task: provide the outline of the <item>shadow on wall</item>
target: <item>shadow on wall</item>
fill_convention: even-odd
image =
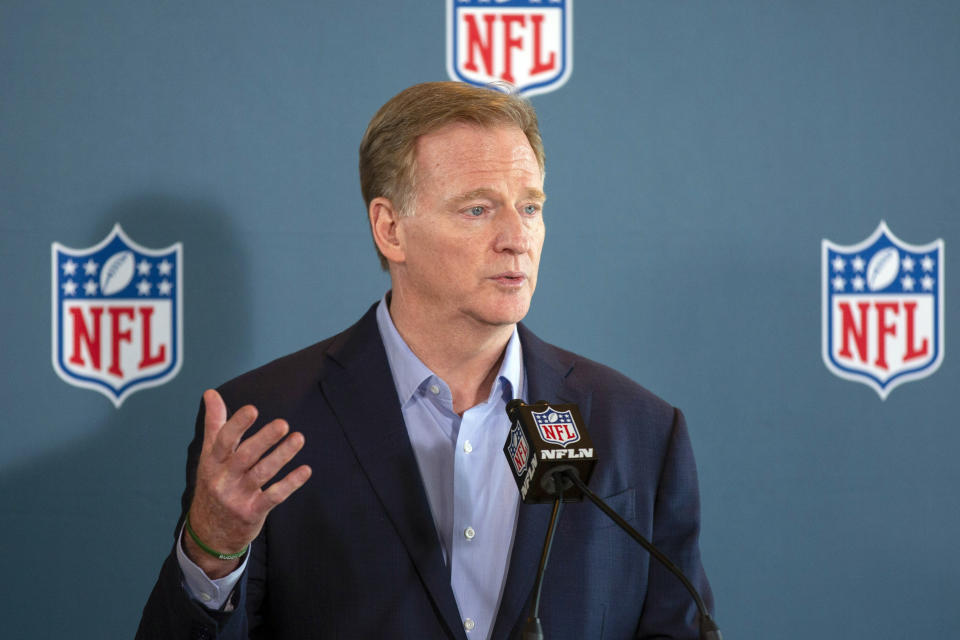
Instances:
[[[134,392],[117,411],[100,393],[67,387],[62,397],[72,394],[60,407],[46,407],[43,411],[63,422],[88,422],[82,432],[91,434],[60,449],[0,471],[0,568],[5,637],[44,637],[105,638],[133,637],[141,610],[165,556],[169,552],[183,484],[186,447],[192,437],[196,412],[203,389],[238,374],[250,339],[248,262],[245,248],[226,211],[207,201],[146,193],[117,203],[93,226],[104,236],[118,222],[132,239],[148,247],[165,247],[181,240],[184,248],[183,284],[184,358],[180,374],[163,386]],[[96,408],[85,415],[71,408],[76,397]],[[44,395],[55,402],[62,391],[52,386]],[[51,371],[51,380],[64,385]]]

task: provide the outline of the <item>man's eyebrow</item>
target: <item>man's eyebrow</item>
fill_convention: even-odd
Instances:
[[[496,190],[489,188],[479,188],[448,198],[447,203],[456,204],[477,199],[486,199],[496,201],[500,200],[499,194]],[[524,191],[523,199],[536,200],[542,202],[546,202],[546,195],[542,190],[535,188],[529,188]]]
[[[488,188],[479,188],[460,194],[448,198],[448,202],[455,203],[455,204],[467,201],[479,199],[497,200],[499,199],[495,190]]]
[[[532,188],[526,189],[525,195],[527,199],[538,200],[542,202],[545,202],[547,198],[546,194],[540,189]]]

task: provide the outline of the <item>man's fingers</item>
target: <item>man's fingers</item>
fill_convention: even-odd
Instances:
[[[226,421],[226,407],[220,395],[216,390],[208,389],[203,393],[203,400],[205,409],[204,426],[204,448],[212,448],[213,443],[219,430]]]
[[[267,512],[284,501],[295,491],[301,487],[312,476],[312,469],[307,465],[302,465],[292,471],[281,480],[273,484],[264,492],[259,496],[259,507]]]
[[[230,462],[231,472],[237,475],[245,474],[256,465],[268,450],[279,442],[289,431],[289,426],[283,419],[277,419],[259,429],[256,433],[245,440],[239,445]]]
[[[290,435],[271,452],[250,468],[246,476],[252,488],[258,489],[274,478],[281,468],[289,462],[298,453],[305,443],[304,436],[297,432]]]
[[[213,445],[212,452],[215,460],[222,463],[237,449],[243,433],[253,425],[258,415],[256,408],[251,405],[245,405],[236,411],[219,430]]]

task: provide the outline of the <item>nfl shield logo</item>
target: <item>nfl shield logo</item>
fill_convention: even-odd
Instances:
[[[837,376],[866,384],[872,388],[884,399],[900,384],[929,376],[938,368],[943,359],[944,333],[944,244],[942,238],[925,245],[911,245],[895,237],[883,221],[867,240],[853,245],[838,245],[824,239],[822,243],[822,355],[827,368]]]
[[[514,468],[515,472],[518,476],[522,474],[526,467],[529,453],[529,447],[525,436],[520,426],[519,422],[512,424],[510,432],[510,438],[507,446],[509,457]]]
[[[571,411],[556,411],[548,407],[544,412],[531,412],[537,426],[541,439],[546,442],[557,444],[564,447],[581,439]]]
[[[572,70],[572,0],[447,0],[447,67],[450,78],[481,86],[494,82],[509,82],[520,94],[532,95],[552,91],[564,85]]]
[[[55,242],[52,246],[52,355],[54,369],[63,380],[73,385],[95,390],[107,396],[118,408],[129,395],[139,389],[163,384],[178,373],[182,360],[182,245],[178,243],[164,249],[148,249],[132,241],[117,224],[109,235],[95,247],[72,249]]]

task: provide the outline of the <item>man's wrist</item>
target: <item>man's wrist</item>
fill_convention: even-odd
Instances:
[[[243,561],[243,556],[237,558],[222,560],[207,553],[200,547],[186,531],[182,531],[180,544],[183,550],[189,559],[201,569],[209,578],[213,580],[225,577],[237,569]]]
[[[250,557],[248,553],[231,573],[219,578],[212,577],[205,572],[203,568],[193,561],[186,553],[188,535],[181,525],[177,541],[175,553],[183,577],[183,587],[191,599],[197,602],[209,611],[232,612],[234,604],[231,599],[235,594]]]
[[[220,560],[232,560],[240,558],[245,555],[249,547],[249,543],[244,546],[240,551],[234,552],[229,552],[219,551],[214,549],[203,541],[196,533],[191,525],[190,515],[189,510],[185,516],[184,526],[190,537],[197,547],[207,554]]]

